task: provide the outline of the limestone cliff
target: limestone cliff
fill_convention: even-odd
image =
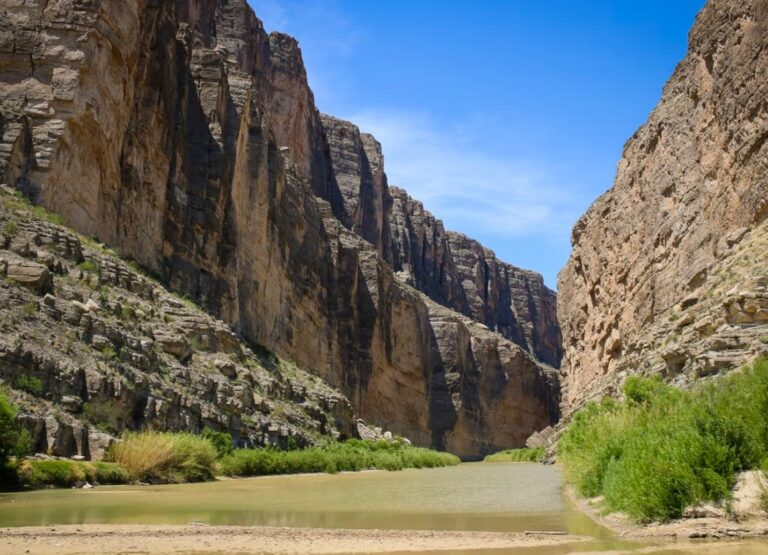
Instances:
[[[526,436],[556,420],[559,395],[556,372],[537,361],[529,344],[524,348],[435,303],[396,278],[389,263],[397,268],[387,216],[387,188],[380,157],[368,156],[365,167],[366,195],[355,197],[330,156],[329,138],[314,104],[296,41],[279,33],[267,34],[244,0],[56,0],[44,1],[0,1],[0,178],[62,216],[68,225],[130,255],[177,291],[186,294],[233,327],[235,332],[320,376],[345,392],[357,414],[421,443],[450,449],[466,457],[521,443]],[[372,137],[359,138],[363,150],[376,151]],[[347,164],[364,166],[353,157],[361,148],[352,144]],[[530,312],[533,329],[548,320]]]
[[[384,172],[381,145],[371,135],[363,133],[352,123],[323,115],[322,122],[327,135],[334,172],[343,197],[346,213],[353,215],[348,227],[373,244],[402,280],[423,292],[436,302],[453,309],[483,324],[529,351],[537,358],[554,367],[558,367],[562,356],[560,332],[556,315],[556,294],[545,287],[541,275],[499,261],[493,252],[472,239],[444,229],[443,223],[401,189],[389,186]]]
[[[738,366],[767,351],[768,301],[765,240],[768,199],[768,3],[764,0],[710,0],[698,17],[689,38],[689,52],[664,88],[662,99],[645,124],[626,144],[613,187],[595,203],[573,228],[573,254],[559,277],[559,315],[564,335],[564,404],[569,411],[590,397],[614,390],[622,378],[629,373],[661,374],[681,385],[709,374]]]

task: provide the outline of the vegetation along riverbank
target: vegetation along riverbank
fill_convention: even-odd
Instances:
[[[135,482],[158,483],[181,483],[214,480],[216,475],[238,477],[281,474],[356,471],[371,469],[398,470],[409,468],[431,468],[459,464],[459,458],[451,454],[415,447],[402,440],[350,440],[343,442],[328,441],[317,446],[293,450],[281,450],[274,448],[234,449],[229,434],[207,430],[201,434],[158,432],[134,432],[126,434],[107,451],[104,461],[91,462],[63,459],[36,460],[24,457],[29,451],[28,438],[15,419],[16,412],[5,395],[0,393],[0,459],[3,489],[32,489],[44,487],[72,487],[86,484],[118,484]]]
[[[741,371],[702,383],[690,390],[682,390],[665,384],[661,379],[630,377],[623,385],[624,401],[605,398],[601,403],[591,403],[576,414],[557,445],[558,460],[563,464],[567,479],[580,497],[600,498],[603,510],[624,513],[637,522],[662,521],[681,517],[686,509],[706,502],[719,503],[726,515],[732,510],[732,491],[742,471],[765,471],[768,466],[768,360],[762,359]],[[763,487],[763,510],[768,509],[768,495]]]

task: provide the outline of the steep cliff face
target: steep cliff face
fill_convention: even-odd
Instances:
[[[541,275],[499,261],[493,252],[472,239],[444,229],[443,223],[400,188],[389,186],[384,172],[381,145],[370,135],[362,133],[354,124],[328,116],[323,116],[334,172],[343,196],[347,212],[356,215],[349,227],[375,246],[380,254],[394,269],[399,279],[423,292],[436,302],[459,312],[487,326],[530,352],[540,360],[558,368],[562,354],[560,333],[556,313],[556,294],[544,286]]]
[[[62,0],[45,2],[17,2],[0,8],[0,176],[64,218],[67,224],[129,254],[176,290],[188,294],[247,338],[270,349],[338,386],[349,398],[356,413],[423,444],[446,447],[468,457],[515,444],[557,418],[557,377],[524,349],[433,302],[395,278],[387,262],[394,263],[387,220],[389,198],[378,146],[371,137],[351,137],[345,164],[365,182],[365,195],[350,195],[351,182],[335,171],[323,122],[315,108],[296,41],[281,34],[267,34],[244,0],[132,0],[126,1]]]
[[[768,323],[764,231],[768,207],[768,4],[765,0],[711,0],[699,15],[690,36],[689,52],[664,89],[662,100],[645,124],[626,145],[613,188],[599,199],[573,228],[573,254],[559,277],[559,313],[564,339],[565,406],[571,410],[593,395],[613,390],[626,373],[658,373],[683,384],[706,374],[740,365],[766,350],[764,339]]]

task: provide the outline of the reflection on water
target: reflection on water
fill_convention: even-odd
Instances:
[[[603,536],[608,533],[581,513],[564,505],[561,494],[562,477],[555,467],[530,464],[494,464],[472,463],[448,468],[394,472],[371,472],[329,475],[280,476],[184,485],[135,487],[101,487],[91,490],[53,490],[0,495],[0,526],[99,523],[127,523],[181,524],[192,522],[226,525],[303,526],[307,527],[507,531],[544,530]]]

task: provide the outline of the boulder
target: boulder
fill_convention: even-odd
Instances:
[[[50,290],[52,286],[52,276],[47,267],[22,257],[10,251],[0,251],[0,258],[4,262],[0,262],[0,266],[4,266],[6,276],[21,285],[41,294]]]

